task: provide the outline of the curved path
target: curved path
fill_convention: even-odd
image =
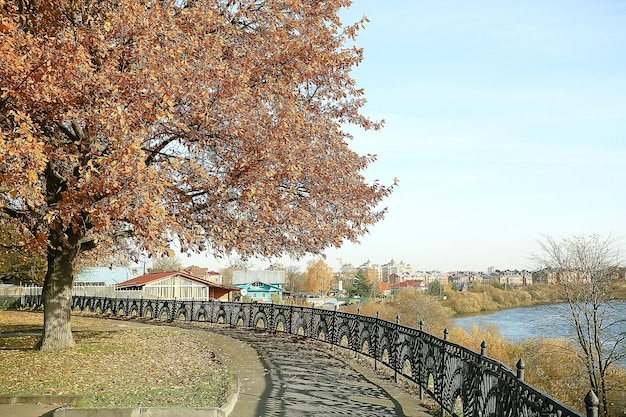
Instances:
[[[223,338],[221,343],[216,340],[216,353],[224,358],[239,376],[241,387],[240,397],[231,415],[239,417],[280,416],[298,417],[313,416],[317,417],[332,416],[361,416],[365,417],[394,416],[416,417],[429,416],[419,404],[418,400],[399,389],[393,384],[376,378],[372,372],[355,362],[341,359],[331,353],[331,347],[321,343],[312,342],[303,338],[279,333],[274,334],[258,331],[213,326],[209,331],[241,343],[233,345]],[[224,343],[232,346],[221,349],[219,345]]]

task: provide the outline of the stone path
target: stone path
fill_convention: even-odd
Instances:
[[[364,417],[401,416],[407,417],[428,416],[416,399],[392,386],[374,378],[372,372],[367,378],[363,369],[359,369],[331,354],[329,345],[313,343],[299,337],[280,334],[273,335],[265,332],[237,329],[222,328],[210,330],[242,341],[254,348],[263,367],[265,375],[265,388],[259,399],[255,410],[236,408],[231,415],[255,417],[259,416],[290,417],[360,416]],[[249,358],[241,357],[241,361],[245,361]]]

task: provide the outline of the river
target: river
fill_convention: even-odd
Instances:
[[[542,337],[553,338],[572,338],[576,335],[570,323],[566,318],[568,312],[567,305],[563,304],[537,306],[518,308],[498,311],[493,313],[462,317],[454,320],[455,325],[469,331],[474,324],[481,326],[490,325],[497,325],[500,335],[512,341],[517,342],[527,338],[537,339]],[[618,325],[615,331],[626,332],[626,300],[611,303],[610,309],[611,321],[623,320],[621,326]]]

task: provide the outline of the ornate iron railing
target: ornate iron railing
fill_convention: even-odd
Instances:
[[[72,309],[76,311],[110,314],[118,316],[218,323],[283,332],[312,338],[345,348],[374,359],[375,366],[383,364],[395,372],[396,378],[400,375],[417,384],[449,413],[456,417],[579,417],[583,415],[523,381],[524,365],[520,359],[515,373],[504,364],[486,356],[486,346],[484,342],[479,353],[447,340],[447,332],[440,338],[420,330],[378,318],[332,310],[276,304],[209,301],[109,298],[85,296],[73,296]],[[591,390],[585,399],[588,417],[597,416],[597,399]],[[22,306],[32,308],[42,308],[41,295],[22,296]],[[462,415],[455,408],[459,401],[462,405]]]

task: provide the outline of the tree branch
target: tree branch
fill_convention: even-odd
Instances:
[[[66,127],[61,123],[57,123],[57,127],[68,137],[72,140],[75,141],[79,140],[78,139],[74,134],[73,132],[72,132]]]
[[[13,209],[4,205],[0,205],[0,212],[1,212],[7,215],[12,218],[17,219],[23,219],[26,215],[26,213],[24,212]]]
[[[155,159],[157,155],[161,154],[162,151],[171,143],[180,138],[174,135],[167,139],[162,142],[154,149],[143,148],[144,151],[150,152],[145,161],[146,166],[150,165]]]
[[[80,252],[85,252],[94,249],[98,246],[99,242],[96,238],[81,242],[80,247]],[[111,236],[115,239],[120,239],[133,237],[135,235],[134,231],[130,230],[126,230],[122,231],[118,231]]]

